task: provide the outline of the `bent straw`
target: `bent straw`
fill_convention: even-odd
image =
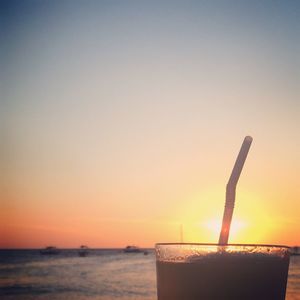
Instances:
[[[249,150],[253,139],[251,136],[246,136],[244,140],[234,166],[230,177],[226,187],[226,198],[224,211],[221,232],[220,231],[219,244],[222,245],[226,245],[228,242],[230,228],[233,212],[235,201],[236,186],[239,178],[247,156]]]

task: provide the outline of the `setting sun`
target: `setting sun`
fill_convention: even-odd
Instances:
[[[239,237],[243,235],[243,231],[247,226],[246,222],[242,220],[237,219],[233,219],[232,224],[231,222],[230,233],[229,238],[231,243],[236,241]],[[215,218],[202,222],[202,226],[207,230],[208,234],[212,235],[215,240],[217,241],[220,233],[222,220],[217,218]]]

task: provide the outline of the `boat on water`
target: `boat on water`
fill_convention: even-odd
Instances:
[[[58,249],[54,246],[49,246],[44,249],[41,249],[40,252],[40,254],[45,255],[56,255],[60,253],[60,250]]]
[[[78,254],[80,257],[84,257],[88,255],[89,253],[89,248],[85,245],[81,245],[79,251],[78,250]]]
[[[143,252],[138,246],[130,245],[125,248],[123,250],[124,253],[141,253]]]
[[[133,245],[130,245],[125,248],[123,250],[124,253],[143,253],[144,255],[148,255],[149,252],[147,250],[143,250],[137,246]]]

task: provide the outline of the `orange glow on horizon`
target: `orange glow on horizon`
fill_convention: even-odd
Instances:
[[[153,247],[156,242],[180,242],[181,238],[180,228],[182,223],[183,242],[217,243],[219,236],[221,225],[224,201],[224,188],[220,185],[208,188],[200,193],[195,191],[183,202],[179,197],[176,202],[172,201],[161,202],[157,207],[158,212],[165,212],[158,217],[150,217],[139,218],[126,216],[126,213],[136,211],[136,202],[125,204],[119,208],[111,206],[111,215],[116,217],[101,217],[101,211],[96,208],[100,206],[97,202],[91,207],[84,206],[84,202],[77,204],[79,206],[58,207],[27,207],[22,210],[17,207],[7,207],[6,214],[1,219],[1,235],[0,248],[7,248],[30,247],[39,248],[44,247],[50,244],[60,247],[76,247],[82,244],[87,244],[91,247],[123,247],[129,244],[136,244],[146,247]],[[280,212],[270,208],[262,195],[251,193],[241,188],[238,191],[229,238],[229,243],[285,244],[293,246],[299,243],[296,224],[284,219]],[[110,207],[107,203],[106,210]],[[47,210],[53,213],[47,214]]]

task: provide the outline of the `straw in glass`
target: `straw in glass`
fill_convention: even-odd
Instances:
[[[244,140],[237,158],[230,177],[226,187],[226,198],[224,211],[221,232],[220,231],[219,244],[224,245],[228,244],[229,233],[233,212],[235,201],[236,186],[239,178],[247,156],[249,150],[253,139],[251,136],[246,136]]]

